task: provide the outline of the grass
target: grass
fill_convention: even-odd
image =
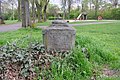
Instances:
[[[18,20],[5,20],[5,24],[13,24],[18,23]]]
[[[12,42],[16,40],[23,40],[23,44],[26,44],[27,45],[28,43],[32,41],[36,41],[36,40],[40,42],[42,41],[42,38],[41,37],[42,37],[42,32],[41,32],[41,29],[37,29],[36,27],[35,29],[30,29],[29,27],[28,29],[20,29],[16,31],[11,31],[11,32],[2,32],[2,33],[0,33],[0,36],[1,38],[0,38],[0,45],[5,45],[7,42]],[[24,45],[23,45],[24,46]]]
[[[86,36],[93,37],[98,40],[105,44],[106,48],[115,54],[116,53],[120,55],[120,44],[119,46],[120,42],[119,39],[120,41],[120,29],[119,31],[120,27],[120,23],[118,22],[114,22],[116,23],[107,24],[93,25],[86,26],[80,27],[76,27],[77,31],[77,35],[82,35]]]
[[[120,70],[120,44],[119,46],[120,42],[120,21],[117,22],[106,24],[99,24],[99,25],[97,24],[79,27],[79,26],[74,28],[78,29],[77,30],[77,37],[78,37],[77,39],[79,43],[77,44],[79,44],[83,47],[87,47],[89,52],[91,56],[91,59],[90,59],[92,63],[97,62],[98,65],[110,65],[108,66],[112,69],[116,69]],[[101,78],[98,80],[119,80],[120,78],[120,77],[105,77],[101,79]]]
[[[52,21],[49,20],[46,22],[37,23],[36,26],[49,26],[50,25]]]
[[[52,64],[50,73],[54,77],[48,79],[52,80],[64,80],[62,79],[71,80],[80,80],[78,79],[84,80],[88,80],[92,77],[91,76],[95,75],[99,76],[104,66],[104,65],[108,65],[110,69],[115,69],[120,70],[120,23],[118,20],[117,22],[106,24],[98,24],[90,25],[79,27],[80,26],[75,27],[77,31],[76,40],[76,46],[74,50],[72,51],[70,56],[63,60],[55,60]],[[41,29],[36,29],[38,28],[33,29],[27,28],[29,29],[21,29],[16,31],[8,32],[4,32],[0,33],[0,45],[3,45],[7,43],[7,41],[12,42],[12,41],[22,39],[24,45],[21,46],[23,46],[27,45],[29,42],[36,41],[42,42],[42,33]],[[119,80],[120,78],[120,77],[116,77],[112,76],[111,77],[107,77],[97,78],[97,80]],[[87,57],[86,59],[86,54],[83,54],[81,50],[83,47],[88,49],[88,55],[90,56],[89,60]],[[46,23],[39,24],[42,25],[47,25],[50,23],[48,22]],[[47,75],[49,72],[48,70],[46,73]]]

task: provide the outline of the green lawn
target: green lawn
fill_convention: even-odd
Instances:
[[[105,43],[105,45],[107,48],[108,49],[114,53],[118,53],[120,56],[120,29],[119,31],[120,27],[120,21],[118,22],[106,24],[93,25],[78,27],[80,26],[76,27],[75,27],[77,31],[77,35],[82,35],[86,36],[93,37],[98,40],[102,42],[103,43]]]
[[[93,59],[93,62],[96,61],[100,63],[103,63],[105,65],[109,65],[110,69],[111,68],[119,69],[120,71],[120,21],[117,21],[117,22],[106,24],[98,24],[83,26],[79,26],[75,27],[77,31],[77,39],[79,43],[82,47],[87,47],[92,59],[91,58],[91,62]],[[101,79],[101,78],[98,80],[119,80],[120,78],[120,77],[113,77],[109,78],[105,78]],[[107,61],[109,62],[106,62]],[[99,65],[100,67],[100,64]],[[120,73],[119,74],[120,76]]]
[[[64,68],[58,70],[55,65],[57,65],[60,63],[56,64],[56,62],[52,67],[53,70],[51,72],[52,75],[54,75],[54,80],[64,80],[62,79],[66,78],[66,80],[80,80],[78,79],[85,80],[90,79],[88,78],[94,74],[91,72],[95,71],[95,75],[100,75],[101,72],[104,65],[109,65],[107,66],[111,69],[115,69],[120,70],[120,21],[117,21],[117,22],[106,24],[98,24],[83,26],[77,26],[75,27],[77,31],[76,40],[76,46],[73,52],[74,53],[71,57],[70,55],[69,59],[65,61],[67,62],[62,63],[64,66]],[[10,32],[6,32],[0,33],[0,44],[1,46],[7,43],[7,41],[12,42],[16,40],[19,41],[21,39],[23,44],[19,43],[23,46],[24,46],[31,42],[36,41],[42,42],[42,30],[40,29],[33,29],[27,28],[29,29],[22,29],[15,31]],[[83,53],[81,52],[81,48],[83,48],[83,47],[87,48],[90,56],[90,60],[88,61],[89,60],[85,58]],[[120,77],[103,77],[99,79],[97,80],[119,80],[120,78]],[[68,65],[72,66],[73,63],[76,67],[77,65],[76,71],[72,71],[70,67]],[[43,23],[39,25],[47,25],[51,22],[46,22],[48,23]],[[62,71],[61,73],[57,71]]]
[[[5,24],[13,24],[18,23],[18,20],[5,20]]]
[[[52,21],[48,20],[47,22],[43,22],[35,24],[38,26],[49,26],[50,25]]]
[[[16,31],[8,32],[1,32],[0,35],[1,39],[0,37],[0,45],[4,45],[8,42],[12,42],[16,41],[23,40],[23,47],[25,43],[26,44],[27,44],[32,41],[37,41],[41,42],[43,40],[41,39],[42,37],[41,38],[42,34],[41,29],[35,28],[37,29],[33,29],[27,28],[29,29],[20,29]],[[38,35],[39,35],[39,36],[38,37]]]

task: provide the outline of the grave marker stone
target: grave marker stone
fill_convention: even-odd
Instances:
[[[45,47],[48,51],[55,50],[59,51],[63,51],[72,50],[70,49],[74,48],[75,41],[75,37],[76,31],[73,27],[70,27],[67,23],[63,21],[57,20],[58,21],[53,21],[51,26],[50,26],[47,28],[43,30],[43,42],[45,46]]]

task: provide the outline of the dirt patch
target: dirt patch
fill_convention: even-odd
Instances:
[[[111,69],[107,66],[106,65],[103,69],[102,73],[103,75],[108,77],[112,77],[117,76],[115,77],[120,76],[120,70],[115,69]]]
[[[120,71],[118,70],[109,70],[111,69],[104,68],[103,71],[103,75],[110,77],[113,76],[119,76],[120,75]]]
[[[99,69],[102,71],[100,71],[97,69],[93,71],[93,75],[90,80],[96,80],[100,79],[101,80],[101,78],[105,78],[105,77],[109,78],[112,77],[116,77],[114,78],[120,77],[120,70],[116,69],[109,69],[111,68],[107,65],[106,65],[102,68],[104,69]]]

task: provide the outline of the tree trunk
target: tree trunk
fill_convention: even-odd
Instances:
[[[98,4],[98,0],[96,0],[95,5],[95,18],[97,18],[98,9],[99,5]]]
[[[32,18],[34,24],[35,22],[35,7],[34,3],[35,5],[35,0],[33,0],[32,5]]]
[[[1,3],[2,3],[1,0],[0,1],[0,18],[1,16],[1,11],[2,13],[1,9],[2,11],[1,6],[2,8]]]
[[[90,12],[92,8],[92,1],[90,0]]]
[[[63,0],[63,19],[65,19],[66,15],[66,11],[65,6],[66,8],[66,0]]]
[[[26,27],[30,26],[30,17],[29,4],[28,0],[22,0],[21,3],[22,15],[22,27]]]
[[[43,16],[44,22],[47,20],[47,12],[46,14],[47,10],[47,7],[49,3],[50,0],[46,0],[46,1],[43,12],[44,14],[44,18]]]
[[[45,4],[43,12],[44,14],[44,18],[43,16],[44,23],[47,19],[47,13],[46,12],[47,8],[47,4]]]
[[[0,1],[0,24],[5,24],[4,21],[3,17],[2,16],[2,8],[1,10],[2,6],[1,4],[2,4],[1,0]]]
[[[84,4],[82,2],[82,7],[81,12],[84,12]]]
[[[44,12],[44,17],[43,18],[44,22],[47,21],[47,14],[45,9]]]
[[[38,14],[38,22],[42,22],[43,17],[42,12],[42,4],[39,8],[38,10],[37,8]]]
[[[30,26],[31,26],[30,15],[29,2],[30,1],[26,0],[26,13],[27,25]]]
[[[22,0],[21,3],[22,15],[22,27],[27,27],[27,23],[26,25],[27,21],[26,23],[26,17],[25,4],[25,0]]]
[[[12,20],[14,20],[14,7],[13,9],[14,5],[12,2]]]
[[[68,0],[68,19],[70,19],[70,15],[71,7],[71,0]]]
[[[41,1],[39,5],[38,0],[35,0],[36,7],[37,9],[38,21],[38,22],[42,22],[42,6],[43,6]]]
[[[18,0],[18,21],[21,21],[21,6],[20,3],[21,5],[21,0]]]

